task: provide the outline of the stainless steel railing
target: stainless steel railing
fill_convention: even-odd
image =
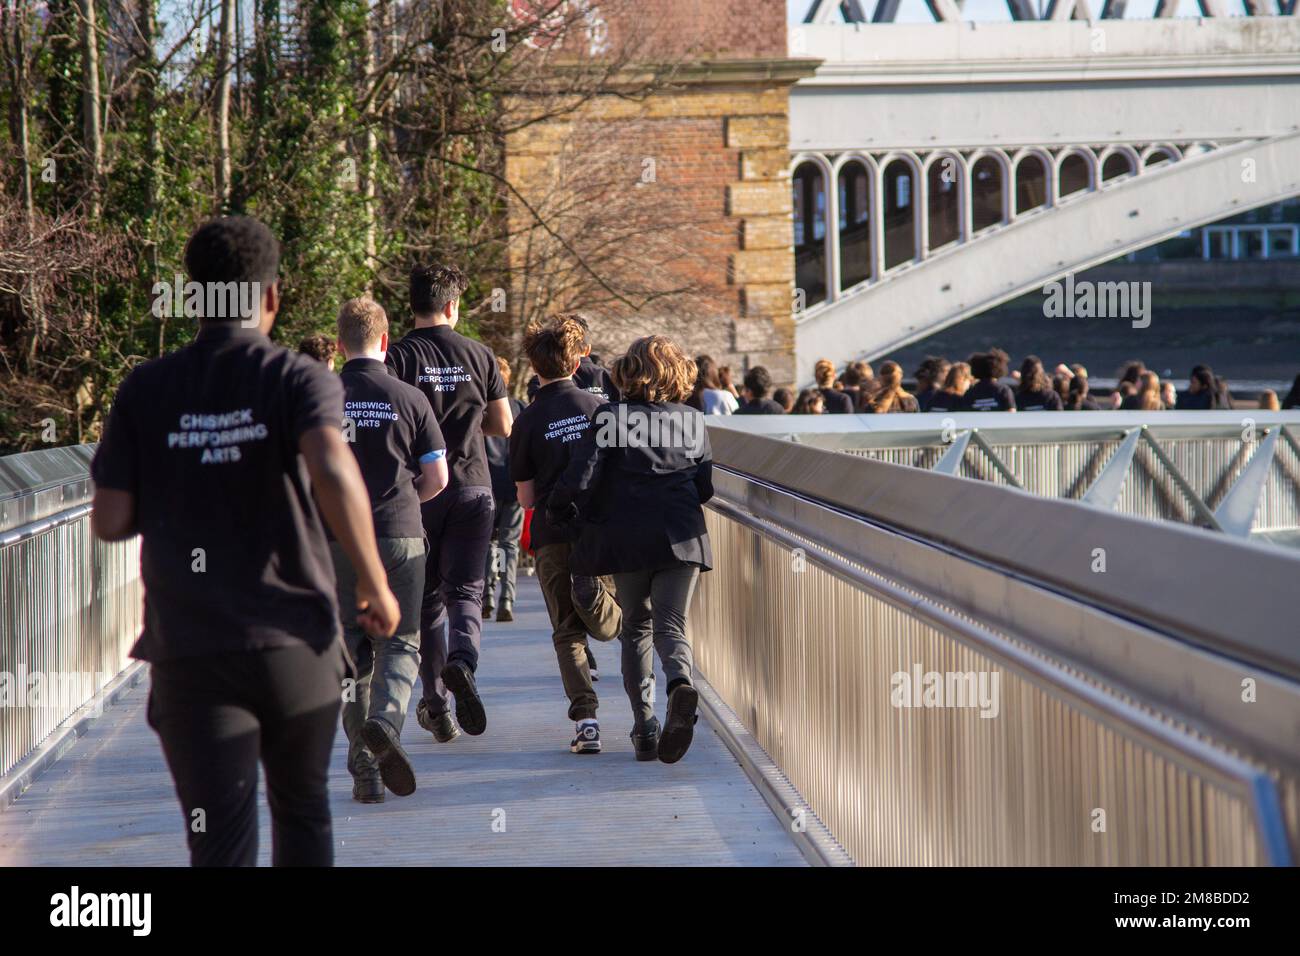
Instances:
[[[1243,865],[1291,862],[1300,848],[1300,653],[1286,625],[1294,616],[1285,590],[1270,591],[1300,573],[1300,556],[1183,526],[1158,524],[993,485],[713,428],[718,497],[708,510],[716,569],[703,576],[690,620],[697,666],[858,863],[867,864]],[[942,676],[931,699],[905,700],[900,688],[930,673]],[[951,692],[980,687],[996,687],[996,709]],[[1092,569],[1098,547],[1111,554],[1106,571]],[[1182,556],[1178,566],[1149,561],[1151,553]]]
[[[4,776],[76,711],[92,701],[104,685],[128,665],[128,651],[139,630],[142,602],[137,541],[109,546],[94,539],[89,526],[91,485],[88,476],[90,446],[35,451],[0,459],[0,682],[0,777]]]
[[[719,422],[718,426],[789,437],[803,444],[1020,488],[1040,496],[1081,500],[1132,515],[1208,527],[1241,536],[1254,535],[1281,543],[1300,544],[1300,411],[1270,412],[1243,410],[1210,412],[936,413],[920,415],[771,416],[756,424],[753,417]]]

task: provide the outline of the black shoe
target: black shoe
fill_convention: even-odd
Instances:
[[[382,803],[385,798],[385,787],[378,770],[374,769],[354,775],[353,799],[361,803]]]
[[[589,646],[586,649],[586,653],[590,676],[591,680],[594,682],[599,680],[599,674],[596,660]]]
[[[446,665],[441,674],[442,681],[455,697],[456,719],[461,728],[467,733],[474,736],[483,734],[487,724],[485,710],[477,690],[474,675],[464,664],[454,661]]]
[[[486,620],[491,619],[495,610],[495,604],[491,601],[484,601],[482,607],[482,619]]]
[[[408,756],[401,746],[397,732],[384,719],[370,718],[363,724],[361,735],[367,746],[379,761],[379,773],[384,785],[398,796],[408,796],[416,790],[415,774]]]
[[[640,761],[649,761],[656,760],[658,756],[657,750],[660,734],[660,725],[657,719],[652,718],[646,726],[642,734],[637,734],[635,730],[630,735],[634,750],[635,760]]]
[[[697,718],[698,691],[690,684],[679,684],[668,696],[666,723],[658,743],[658,756],[661,762],[675,763],[685,755],[693,739],[693,728]]]
[[[512,611],[512,606],[510,602],[503,601],[497,613],[496,618],[496,622],[512,622],[514,619]]]
[[[428,709],[427,701],[421,699],[417,705],[417,721],[420,727],[431,733],[439,743],[448,743],[458,737],[460,732],[450,714],[445,712],[436,716],[432,715]]]
[[[577,754],[597,754],[601,752],[601,745],[598,722],[594,718],[578,721],[576,725],[575,737],[570,746],[571,752]]]

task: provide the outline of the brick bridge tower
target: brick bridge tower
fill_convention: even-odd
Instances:
[[[818,61],[788,57],[785,0],[656,0],[646,3],[569,0],[572,25],[563,43],[577,53],[582,65],[566,67],[564,58],[545,51],[555,75],[586,75],[563,87],[569,103],[547,99],[544,119],[510,133],[505,142],[506,177],[515,191],[509,197],[511,291],[520,321],[563,309],[580,309],[592,318],[597,353],[613,358],[636,336],[657,332],[671,335],[693,355],[704,352],[732,368],[737,386],[745,369],[763,364],[779,385],[795,380],[793,320],[794,273],[789,155],[789,90],[797,79],[811,74]],[[600,61],[616,64],[609,75],[591,79]]]

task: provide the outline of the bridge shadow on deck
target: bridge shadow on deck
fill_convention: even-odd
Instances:
[[[628,737],[632,720],[621,682],[618,644],[592,644],[600,669],[602,755],[580,757],[567,752],[572,733],[543,604],[535,580],[521,576],[515,623],[486,623],[479,679],[488,714],[488,732],[440,746],[414,722],[414,698],[403,739],[416,768],[418,789],[412,796],[364,806],[352,801],[341,726],[335,743],[330,780],[338,865],[804,865],[800,851],[705,719],[700,720],[692,750],[678,765],[634,762]],[[99,720],[0,817],[0,865],[132,866],[188,864],[183,819],[156,737],[144,721],[147,678]],[[270,864],[270,831],[263,784],[260,805],[260,865]]]

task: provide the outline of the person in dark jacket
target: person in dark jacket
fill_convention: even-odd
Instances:
[[[524,521],[524,511],[518,501],[515,487],[509,472],[509,440],[499,436],[485,436],[485,445],[495,509],[494,530],[486,561],[483,618],[490,618],[496,608],[497,622],[513,622],[513,606],[516,595],[516,582],[520,548],[520,538]],[[509,387],[512,368],[507,360],[499,356],[497,360],[504,386]],[[508,399],[513,419],[517,419],[525,407],[522,403],[512,396]],[[500,588],[499,606],[496,601],[498,584]]]
[[[785,409],[768,396],[772,385],[770,373],[764,366],[754,366],[746,372],[743,381],[743,392],[745,400],[734,414],[785,414]]]
[[[1218,408],[1218,398],[1215,384],[1216,380],[1212,369],[1203,365],[1197,365],[1190,372],[1188,389],[1176,395],[1175,410],[1209,410]]]
[[[683,404],[694,386],[696,365],[667,337],[655,335],[636,340],[611,371],[623,400],[600,407],[548,502],[547,522],[562,524],[580,520],[581,531],[571,559],[575,574],[612,574],[622,615],[621,645],[624,686],[633,710],[632,740],[636,759],[674,763],[686,754],[693,736],[698,694],[692,683],[692,652],[686,637],[686,614],[700,573],[712,568],[711,548],[701,505],[713,496],[711,453],[703,415]],[[651,647],[657,652],[668,683],[666,717],[662,730],[654,714],[654,676]]]

